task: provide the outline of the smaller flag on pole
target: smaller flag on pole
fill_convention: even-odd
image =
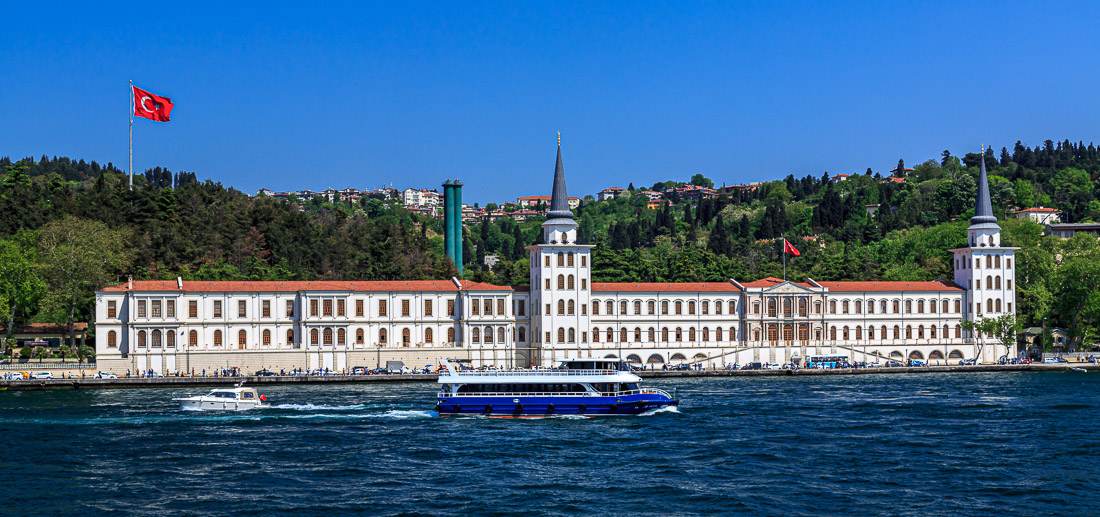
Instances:
[[[132,86],[134,112],[133,115],[146,118],[160,122],[165,122],[169,121],[170,113],[174,105],[170,98],[152,94],[135,86]]]
[[[784,250],[783,250],[785,254],[789,254],[795,256],[800,256],[800,251],[795,248],[791,243],[784,238]]]

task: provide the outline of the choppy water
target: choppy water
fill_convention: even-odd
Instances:
[[[223,514],[397,514],[550,515],[743,513],[781,515],[1096,515],[1100,483],[1100,373],[1035,373],[890,375],[700,379],[649,381],[648,385],[677,390],[683,401],[678,411],[662,411],[641,417],[521,419],[437,418],[433,412],[435,384],[401,384],[264,387],[275,408],[241,413],[183,412],[169,402],[170,390],[0,392],[0,513],[32,511],[43,515],[125,513],[168,515]]]

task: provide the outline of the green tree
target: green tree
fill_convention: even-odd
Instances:
[[[11,340],[16,314],[29,312],[30,307],[43,295],[45,284],[40,275],[36,257],[35,249],[15,241],[0,241],[0,314],[6,316],[7,339]]]
[[[706,177],[702,173],[697,173],[691,177],[690,184],[693,185],[700,186],[708,188],[713,188],[714,184],[712,180]]]
[[[39,346],[32,348],[31,357],[38,359],[40,363],[47,355],[47,351],[45,347]]]
[[[68,317],[67,325],[70,347],[75,347],[74,317],[79,306],[94,301],[93,291],[105,285],[130,267],[132,252],[126,245],[131,240],[131,232],[127,230],[115,230],[100,222],[69,216],[41,227],[39,234],[39,247],[43,270],[49,289],[46,298],[47,305],[59,310],[66,310]]]

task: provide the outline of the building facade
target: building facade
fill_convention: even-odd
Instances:
[[[853,361],[921,360],[947,364],[967,358],[993,362],[1001,349],[965,332],[962,321],[1015,313],[1014,248],[1001,245],[999,228],[991,210],[984,166],[980,174],[978,198],[965,246],[954,250],[954,281],[898,282],[848,282],[761,280],[681,283],[592,283],[592,245],[577,242],[577,225],[570,207],[559,143],[548,216],[542,227],[542,243],[529,247],[530,286],[510,287],[457,280],[368,282],[362,281],[244,282],[132,281],[96,291],[97,360],[101,370],[121,373],[154,370],[165,374],[237,367],[245,371],[307,369],[347,370],[355,366],[382,366],[394,359],[413,365],[437,364],[446,358],[467,359],[477,365],[525,366],[550,365],[567,358],[621,358],[651,367],[692,363],[714,368],[729,363],[802,363],[817,355],[842,355]]]

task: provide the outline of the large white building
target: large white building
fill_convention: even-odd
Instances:
[[[559,359],[581,357],[618,357],[649,365],[802,362],[815,355],[840,354],[853,361],[918,360],[953,363],[968,357],[991,362],[1004,351],[962,330],[962,321],[1014,312],[1014,253],[1017,248],[1001,246],[999,227],[990,207],[986,172],[981,169],[977,204],[965,247],[954,249],[955,281],[867,282],[786,281],[771,277],[749,282],[639,283],[592,283],[591,245],[577,243],[577,225],[570,210],[559,144],[549,213],[540,244],[530,247],[530,287],[499,286],[458,280],[410,281],[327,281],[267,282],[134,281],[105,288],[96,292],[97,361],[102,370],[119,372],[153,370],[168,372],[239,367],[247,371],[269,369],[373,367],[394,359],[417,365],[436,364],[445,358],[469,359],[476,364],[516,366],[551,364]]]

